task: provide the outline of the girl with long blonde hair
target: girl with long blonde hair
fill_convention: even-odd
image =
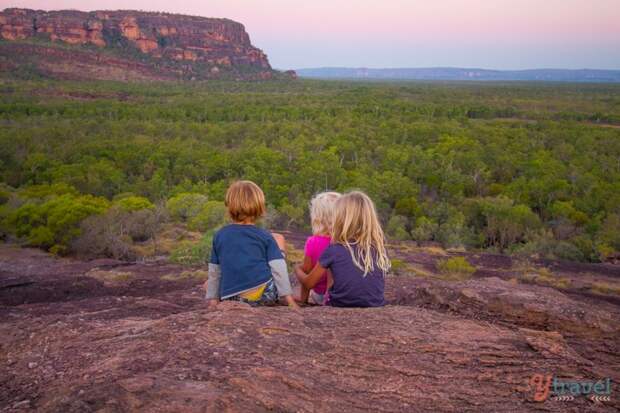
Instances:
[[[297,276],[304,287],[310,290],[319,281],[326,270],[328,275],[328,297],[326,301],[330,305],[340,307],[375,307],[384,305],[384,278],[390,267],[390,262],[386,251],[384,234],[379,221],[374,204],[367,195],[359,191],[354,191],[342,195],[334,204],[334,216],[331,234],[332,241],[329,247],[323,252],[314,268],[307,274],[300,266],[296,267]]]

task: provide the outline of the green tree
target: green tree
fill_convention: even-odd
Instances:
[[[185,222],[189,221],[198,215],[204,208],[208,201],[207,195],[193,193],[181,193],[171,198],[166,202],[166,206],[172,218]]]

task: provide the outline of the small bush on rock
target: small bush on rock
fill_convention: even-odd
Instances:
[[[171,252],[169,259],[172,262],[184,265],[205,265],[209,262],[214,232],[215,231],[209,231],[204,234],[201,240],[197,242],[185,241],[181,242],[179,246]]]
[[[461,256],[457,256],[444,260],[440,261],[437,265],[438,270],[442,275],[450,278],[454,278],[463,279],[468,278],[476,271],[476,267],[470,264],[465,258]]]

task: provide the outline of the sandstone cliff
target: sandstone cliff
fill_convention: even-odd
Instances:
[[[0,42],[0,70],[15,69],[15,65],[24,62],[34,63],[42,71],[57,77],[82,78],[116,78],[125,70],[129,71],[128,78],[193,78],[234,77],[266,79],[272,77],[276,72],[272,70],[266,55],[259,49],[252,45],[243,25],[228,19],[209,18],[170,14],[132,11],[101,11],[85,12],[69,10],[47,12],[38,10],[10,8],[0,12]],[[120,69],[112,72],[100,69],[105,65]],[[81,69],[73,70],[66,68],[67,64]],[[83,47],[66,47],[70,45]]]

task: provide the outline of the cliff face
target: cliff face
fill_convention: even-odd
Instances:
[[[51,44],[90,45],[95,49],[122,51],[129,57],[144,61],[143,57],[150,57],[162,77],[183,74],[200,78],[217,77],[223,72],[239,73],[251,72],[253,77],[270,78],[273,72],[266,56],[262,51],[252,45],[243,25],[232,20],[134,11],[102,11],[84,12],[68,10],[47,12],[36,10],[11,8],[0,12],[0,38],[10,41],[21,40],[49,40]],[[40,48],[42,42],[36,42]]]

